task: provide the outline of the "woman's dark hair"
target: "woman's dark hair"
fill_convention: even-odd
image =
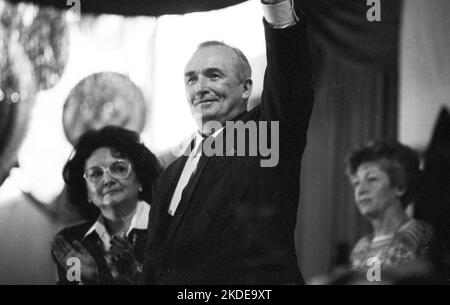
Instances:
[[[365,147],[350,152],[346,160],[347,166],[347,174],[350,176],[354,175],[361,164],[368,162],[375,162],[379,163],[381,168],[386,172],[390,180],[391,186],[405,190],[405,192],[400,198],[402,207],[406,208],[416,196],[421,173],[420,166],[420,160],[418,155],[414,150],[409,147],[393,141],[392,142],[376,140],[371,142]]]
[[[66,184],[70,203],[78,209],[82,216],[88,219],[95,219],[99,214],[99,210],[95,205],[88,202],[87,190],[85,180],[83,176],[85,168],[85,162],[96,149],[104,147],[109,148],[116,152],[121,156],[130,160],[137,177],[142,186],[142,191],[138,193],[139,198],[151,204],[152,189],[154,184],[162,169],[158,160],[155,156],[141,141],[139,135],[135,132],[116,126],[107,126],[97,130],[90,129],[80,136],[75,146],[71,156],[63,168],[63,178]]]

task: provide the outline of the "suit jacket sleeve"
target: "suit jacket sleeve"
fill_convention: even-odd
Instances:
[[[261,104],[261,120],[272,121],[279,121],[280,131],[280,162],[289,155],[300,161],[306,142],[308,125],[312,110],[314,96],[312,86],[312,66],[307,35],[306,22],[302,20],[294,26],[282,29],[274,29],[264,20],[267,60]]]

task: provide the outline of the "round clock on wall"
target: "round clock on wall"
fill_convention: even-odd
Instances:
[[[141,132],[145,126],[146,112],[146,106],[142,92],[127,76],[114,72],[101,72],[90,75],[78,83],[71,91],[64,105],[63,112],[63,124],[65,134],[70,143],[75,144],[79,136],[87,130],[92,128],[97,129],[107,125],[115,125],[139,132]]]

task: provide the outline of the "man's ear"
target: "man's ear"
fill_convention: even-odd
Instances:
[[[399,197],[403,196],[406,192],[406,189],[403,187],[396,187],[396,195]]]
[[[249,78],[243,82],[243,87],[242,98],[243,100],[247,100],[250,96],[252,92],[253,86],[253,81]]]

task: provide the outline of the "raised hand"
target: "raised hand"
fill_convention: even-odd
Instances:
[[[70,267],[67,263],[71,257],[75,257],[79,259],[81,264],[81,270],[80,270],[82,282],[96,282],[98,279],[98,273],[97,264],[94,258],[80,242],[74,240],[72,244],[68,243],[65,238],[61,236],[57,235],[51,245],[52,252],[59,265],[67,271]]]

